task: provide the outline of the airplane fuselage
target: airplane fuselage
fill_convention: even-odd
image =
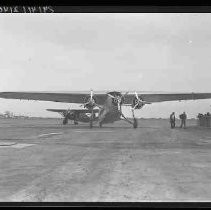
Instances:
[[[105,103],[101,109],[99,109],[98,117],[94,112],[93,117],[93,121],[98,121],[102,123],[102,124],[111,123],[112,123],[119,120],[121,115],[118,109],[118,107],[113,104],[112,99],[108,97],[105,102]],[[82,122],[86,123],[90,122],[91,113],[81,113],[77,112],[79,113],[72,113],[68,115],[68,119],[71,120],[73,120],[75,122]]]
[[[100,105],[100,106],[95,103],[90,103],[90,98],[88,102],[89,103],[85,102],[86,106],[83,107],[87,109],[86,111],[82,110],[74,110],[70,110],[66,112],[62,112],[64,117],[63,124],[67,124],[68,120],[73,120],[75,125],[79,123],[77,122],[83,122],[88,123],[89,121],[91,128],[93,122],[98,122],[100,127],[102,127],[102,124],[112,123],[123,119],[130,123],[132,123],[130,121],[126,119],[121,110],[121,106],[120,106],[123,102],[122,96],[121,93],[117,92],[110,92],[105,100],[103,105]],[[99,111],[95,109],[93,109],[97,106],[99,107]]]
[[[118,106],[113,104],[112,98],[108,97],[107,98],[104,105],[102,109],[100,109],[98,118],[99,122],[103,123],[101,124],[112,123],[121,119],[121,117],[120,119],[121,114],[118,109]]]
[[[119,120],[121,115],[119,111],[117,106],[113,104],[112,99],[109,97],[108,97],[105,102],[105,103],[101,109],[99,109],[98,117],[94,112],[93,117],[93,121],[98,121],[102,123],[102,124],[111,123],[112,123]],[[86,123],[90,122],[91,114],[92,113],[83,113],[77,112],[79,113],[74,113],[68,114],[68,119],[73,121],[76,122],[82,122]]]

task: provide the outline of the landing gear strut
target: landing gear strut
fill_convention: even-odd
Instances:
[[[108,97],[109,95],[113,100],[113,102],[117,107],[120,114],[120,116],[122,116],[125,121],[133,125],[133,128],[137,128],[138,126],[138,122],[136,118],[135,119],[134,111],[137,107],[139,104],[139,100],[138,102],[136,98],[136,101],[133,101],[132,108],[133,122],[127,119],[122,112],[122,105],[124,102],[124,98],[120,93],[116,92],[117,93],[113,92],[109,92],[111,93],[108,93]],[[138,97],[137,93],[136,96],[137,97]]]
[[[136,118],[135,119],[135,115],[134,110],[136,109],[132,108],[133,122],[133,128],[137,128],[138,126],[138,122]]]
[[[74,125],[78,125],[78,122],[76,121],[74,121]]]
[[[93,109],[91,109],[90,124],[90,128],[93,128]]]
[[[84,108],[87,108],[90,112],[91,114],[89,124],[91,129],[93,126],[93,121],[95,117],[94,116],[93,108],[96,106],[98,106],[100,105],[97,105],[96,100],[96,98],[95,98],[92,90],[91,89],[90,95],[91,96],[89,96],[85,99]]]
[[[123,117],[125,121],[133,125],[133,128],[137,128],[138,126],[138,122],[136,118],[135,118],[133,114],[133,122],[132,122],[125,117],[122,112],[120,112],[122,117]]]

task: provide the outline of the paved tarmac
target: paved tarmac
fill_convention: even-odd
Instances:
[[[134,129],[124,121],[106,125],[102,129],[95,127],[91,130],[85,125],[69,125],[63,126],[60,119],[0,119],[0,201],[28,201],[87,202],[128,202],[151,201],[211,201],[211,129],[196,127],[196,121],[188,121],[186,130],[178,128],[170,129],[168,120],[140,120],[138,129]]]

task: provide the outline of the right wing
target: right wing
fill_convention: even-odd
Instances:
[[[162,92],[164,93],[154,92],[149,93],[145,92],[137,92],[138,96],[142,98],[142,100],[143,100],[149,103],[153,103],[169,101],[176,101],[189,100],[206,99],[210,99],[211,97],[211,93],[173,93],[168,93]],[[134,97],[134,93],[130,93],[125,95],[125,104],[130,104]]]

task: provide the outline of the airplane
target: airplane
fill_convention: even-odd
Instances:
[[[91,120],[90,119],[91,114],[89,110],[83,109],[67,109],[69,110],[63,109],[46,109],[47,111],[56,112],[62,115],[62,117],[64,117],[63,121],[63,125],[66,125],[68,122],[68,120],[72,120],[75,125],[78,125],[78,122],[83,122],[87,123]],[[93,109],[94,116],[93,117],[93,121],[97,121],[98,119],[99,118],[95,115],[100,111],[97,109]]]
[[[197,99],[207,99],[211,98],[211,93],[177,93],[155,92],[141,92],[108,91],[97,91],[94,93],[92,89],[91,91],[83,91],[61,92],[0,92],[0,98],[12,99],[29,100],[34,100],[47,101],[69,103],[75,103],[79,104],[89,111],[91,115],[90,114],[89,125],[91,129],[93,127],[94,113],[94,108],[98,107],[99,109],[98,119],[99,127],[102,127],[103,124],[110,123],[117,121],[122,119],[129,123],[133,125],[133,129],[138,127],[138,122],[135,116],[135,110],[139,110],[145,105],[153,103],[168,101],[196,100]],[[133,121],[126,118],[122,112],[122,106],[130,106],[133,118]]]

